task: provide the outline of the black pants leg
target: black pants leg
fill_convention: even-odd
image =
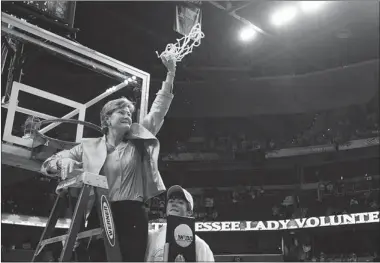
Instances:
[[[142,202],[134,201],[125,201],[111,202],[111,207],[117,236],[119,241],[123,261],[128,262],[132,261],[137,262],[143,262],[144,260],[145,252],[147,244],[148,230],[148,216],[145,210]],[[89,250],[90,260],[99,262],[106,261],[106,257],[103,240],[95,240],[91,242]],[[99,222],[94,208],[88,219],[88,229],[99,227]]]
[[[148,217],[146,212],[143,206],[143,203],[135,201],[120,201],[111,203],[111,207],[114,217],[116,231],[121,249],[122,256],[124,261],[144,262],[145,251],[147,245],[148,229]]]

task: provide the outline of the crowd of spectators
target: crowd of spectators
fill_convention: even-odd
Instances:
[[[261,150],[266,151],[276,149],[326,144],[342,143],[352,140],[379,136],[379,119],[378,106],[370,104],[364,107],[358,106],[326,112],[311,114],[302,114],[290,117],[272,116],[259,116],[246,120],[217,121],[213,120],[198,120],[192,129],[193,133],[183,136],[178,128],[178,136],[165,137],[165,130],[161,136],[162,154],[167,153],[206,152],[219,152],[230,158],[238,159],[241,154]],[[231,221],[246,220],[255,221],[276,220],[294,218],[345,214],[374,211],[379,211],[379,177],[377,172],[376,176],[366,174],[360,182],[345,182],[345,180],[322,180],[315,188],[307,190],[281,189],[271,189],[264,186],[233,186],[223,189],[216,187],[209,189],[190,189],[194,197],[195,212],[194,216],[197,221]],[[2,191],[2,213],[48,217],[56,197],[55,192],[56,180],[35,175],[34,177]],[[352,252],[333,253],[308,242],[301,242],[297,249],[304,252],[298,254],[297,261],[344,261],[351,262],[378,257],[372,251],[356,253]],[[164,222],[165,214],[165,194],[151,200],[147,207],[151,221]],[[27,241],[18,245],[22,249],[30,247]],[[69,217],[70,213],[68,209],[62,212],[61,217]],[[323,243],[320,239],[317,243]]]
[[[25,181],[17,183],[17,187],[10,187],[2,190],[2,213],[26,215],[48,217],[56,199],[55,191],[57,184],[57,180],[36,175]],[[66,211],[62,211],[61,216],[65,216]]]
[[[315,113],[309,113],[286,116],[277,115],[263,116],[255,116],[244,118],[232,118],[189,120],[180,125],[175,136],[171,132],[171,136],[162,135],[162,152],[171,156],[189,152],[196,153],[217,152],[222,156],[233,158],[242,153],[259,150],[266,151],[297,147],[306,147],[315,145],[342,144],[351,140],[370,138],[379,136],[379,109],[377,103],[372,101],[366,105],[357,105],[344,108]]]
[[[225,188],[201,189],[188,189],[193,194],[195,207],[195,216],[197,221],[232,221],[245,220],[256,221],[277,220],[304,217],[308,217],[349,213],[379,211],[379,200],[378,177],[367,179],[367,175],[349,191],[347,187],[337,187],[344,181],[334,182],[323,182],[314,189],[298,191],[287,189],[269,189],[265,187],[246,187],[240,186]],[[37,176],[25,183],[17,184],[21,187],[16,191],[3,191],[2,206],[3,213],[10,213],[41,216],[47,217],[53,205],[55,199],[54,188],[55,184],[54,180],[47,180]],[[305,233],[309,238],[299,238],[299,244],[297,249],[289,247],[297,252],[297,261],[354,261],[367,258],[370,260],[374,257],[372,249],[367,254],[361,250],[352,250],[356,255],[346,252],[335,253],[333,249],[326,250],[324,244],[328,241],[324,241],[323,237],[337,236],[339,234],[329,232],[318,234],[323,229],[330,231],[334,228],[327,227],[310,233],[308,229],[302,229],[299,233]],[[157,198],[152,199],[148,207],[149,217],[152,222],[164,222],[165,214],[165,193]],[[33,238],[25,240],[20,237],[20,242],[12,241],[7,245],[7,249],[25,249],[36,244],[43,228],[37,228],[39,232],[30,234]],[[350,239],[350,248],[354,246],[356,240]],[[26,192],[30,192],[23,196],[17,191]],[[348,226],[355,231],[358,226]],[[262,251],[262,247],[257,250]]]
[[[271,189],[266,186],[244,186],[201,188],[189,188],[194,197],[195,217],[199,220],[215,220],[219,221],[228,220],[269,220],[296,217],[315,216],[362,212],[379,210],[379,175],[373,176],[366,175],[345,180],[335,180],[320,182],[315,188],[307,190],[291,189],[278,185],[276,189]],[[2,213],[43,216],[47,218],[56,198],[55,190],[56,180],[39,176],[35,176],[29,180],[19,183],[16,190],[2,192]],[[150,201],[147,207],[150,212],[150,219],[165,218],[165,195],[163,194]],[[62,216],[69,216],[68,209],[62,212]],[[299,210],[295,211],[296,206]]]
[[[327,253],[319,248],[323,247],[322,240],[319,240],[311,235],[307,236],[308,242],[303,244],[304,238],[300,238],[295,235],[289,239],[288,246],[285,246],[284,261],[313,262],[379,262],[378,251],[372,246],[367,247],[367,249],[343,249],[346,252],[342,252],[342,248],[337,248],[345,244],[337,244],[335,252],[331,252]],[[357,233],[358,239],[364,239],[365,232]],[[316,244],[313,246],[310,244],[312,243]],[[339,234],[338,232],[333,234]],[[350,239],[349,242],[353,242]],[[341,243],[343,241],[339,240]]]
[[[267,220],[275,220],[319,216],[325,216],[342,214],[375,211],[380,209],[378,200],[379,196],[378,180],[373,180],[367,181],[366,179],[360,182],[354,184],[348,192],[348,188],[331,188],[330,185],[337,186],[343,182],[329,182],[327,188],[320,187],[322,184],[316,189],[297,191],[285,189],[271,190],[266,190],[262,187],[232,187],[228,188],[207,190],[197,194],[193,194],[194,198],[195,212],[194,216],[200,221]],[[164,218],[165,196],[163,195],[152,200],[150,204],[150,218],[155,219]]]

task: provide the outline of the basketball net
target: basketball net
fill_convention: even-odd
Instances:
[[[186,55],[192,52],[193,48],[193,47],[197,47],[201,44],[201,39],[205,36],[203,32],[201,31],[201,27],[200,23],[196,23],[192,28],[189,34],[184,36],[180,39],[177,39],[177,43],[173,44],[168,44],[166,47],[165,51],[164,51],[160,54],[156,51],[158,58],[163,58],[175,60],[176,62],[180,62]]]

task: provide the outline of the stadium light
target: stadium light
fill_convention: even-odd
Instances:
[[[257,34],[257,31],[252,27],[246,26],[248,27],[243,28],[240,33],[240,39],[243,41],[247,41],[251,40],[255,38]]]
[[[326,2],[327,1],[301,1],[300,4],[301,10],[308,13],[316,11],[320,9]]]
[[[288,23],[293,20],[296,16],[297,12],[297,8],[293,6],[286,6],[288,7],[284,7],[273,14],[271,21],[276,26],[282,26]]]

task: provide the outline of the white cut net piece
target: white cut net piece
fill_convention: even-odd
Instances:
[[[201,39],[205,36],[203,32],[201,31],[201,27],[200,23],[196,23],[192,28],[189,34],[184,36],[180,39],[177,39],[177,43],[175,44],[168,44],[166,47],[165,51],[164,51],[160,54],[156,51],[157,56],[160,58],[164,57],[167,59],[175,59],[176,62],[180,62],[186,55],[192,52],[193,48],[193,47],[197,47],[201,44]]]

